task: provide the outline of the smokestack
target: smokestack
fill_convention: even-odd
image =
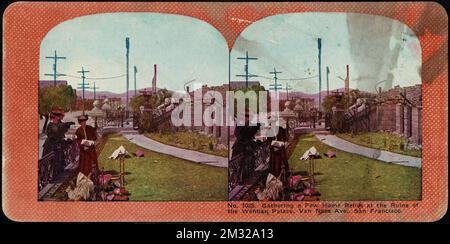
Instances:
[[[152,92],[155,93],[156,93],[156,89],[157,77],[157,64],[154,64],[154,76],[152,82]]]
[[[348,95],[349,91],[349,65],[346,65],[346,72],[345,87],[345,91]]]

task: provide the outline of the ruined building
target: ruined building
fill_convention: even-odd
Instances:
[[[358,102],[349,107],[346,113],[346,118],[350,123],[352,132],[379,131],[385,131],[395,133],[409,140],[409,142],[418,145],[422,145],[422,101],[421,84],[408,87],[401,87],[397,86],[387,91],[379,91],[376,97],[358,99]]]
[[[387,91],[379,93],[376,99],[379,103],[376,116],[378,124],[378,129],[381,130],[394,132],[404,137],[409,139],[411,143],[422,145],[422,95],[421,84],[409,87],[401,87],[397,86]]]

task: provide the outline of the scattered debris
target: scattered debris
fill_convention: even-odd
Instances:
[[[289,177],[289,187],[292,189],[298,188],[297,187],[300,182],[302,177],[300,175],[297,175]]]
[[[92,180],[87,176],[86,177],[83,173],[79,172],[77,176],[76,186],[73,189],[70,185],[66,190],[69,201],[70,200],[78,201],[83,200],[90,200],[93,195],[94,191],[94,184]]]
[[[286,142],[280,141],[272,141],[271,144],[271,146],[281,148],[281,147],[285,147],[287,144]]]
[[[328,157],[329,158],[337,157],[336,156],[336,152],[332,150],[328,150],[324,155]]]
[[[264,200],[278,200],[281,192],[283,189],[283,185],[281,181],[273,175],[269,173],[266,180],[266,187],[263,191],[257,190],[256,194],[258,199],[263,201]]]
[[[305,195],[303,194],[291,194],[291,200],[294,201],[302,201],[305,197]]]
[[[318,158],[320,155],[315,147],[314,146],[312,147],[306,151],[300,159],[303,160],[308,160],[310,158]]]
[[[303,199],[303,201],[319,201],[319,197],[317,196],[305,196]]]
[[[133,154],[137,157],[144,157],[144,152],[141,150],[139,149]]]
[[[105,185],[112,179],[112,175],[110,174],[100,174],[98,178],[98,181],[100,185]]]
[[[109,159],[116,159],[121,156],[125,156],[129,154],[128,153],[125,148],[122,145],[112,153],[109,157]]]
[[[102,175],[99,177],[103,177],[102,183],[99,187],[100,193],[99,193],[101,200],[106,201],[125,201],[129,200],[128,194],[129,196],[130,194],[126,188],[121,186],[120,181],[113,178],[118,178],[116,177],[107,177],[107,175]],[[108,182],[105,180],[109,178]]]

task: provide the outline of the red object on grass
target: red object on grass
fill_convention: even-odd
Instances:
[[[142,150],[138,150],[135,152],[135,156],[138,157],[144,157],[144,152]]]

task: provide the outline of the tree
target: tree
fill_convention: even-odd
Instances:
[[[324,112],[332,112],[332,108],[333,106],[340,107],[338,106],[343,106],[339,100],[336,96],[327,96],[323,99],[322,104],[322,106],[324,110]]]
[[[49,116],[50,111],[53,106],[57,106],[61,107],[64,111],[68,111],[75,102],[76,98],[74,91],[70,85],[66,86],[67,85],[62,85],[55,87],[51,86],[49,87],[39,88],[38,93],[38,112],[40,116],[44,116],[45,120],[44,125],[41,132],[45,133],[46,127],[48,122]]]

